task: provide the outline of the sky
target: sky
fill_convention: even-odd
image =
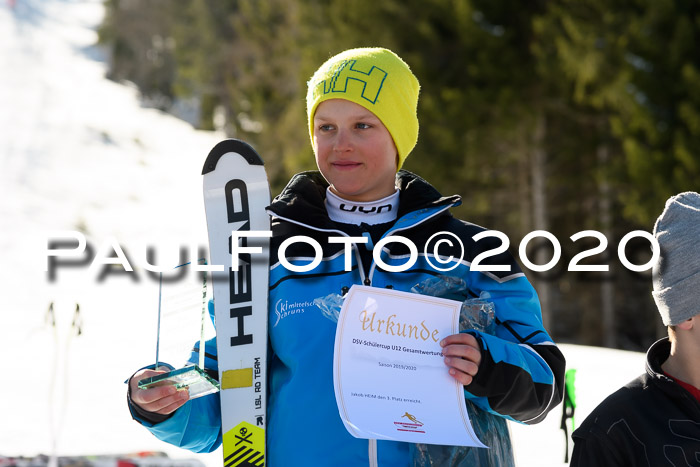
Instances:
[[[96,46],[96,29],[104,13],[100,0],[0,0],[0,252],[1,264],[0,341],[5,347],[0,405],[0,456],[33,456],[38,454],[85,455],[163,451],[172,457],[197,459],[209,466],[221,465],[221,451],[199,456],[162,443],[132,421],[126,407],[124,381],[139,368],[154,362],[159,282],[144,271],[145,246],[154,247],[160,264],[173,263],[178,245],[207,245],[202,193],[201,167],[210,149],[226,136],[220,133],[196,131],[189,124],[163,112],[141,106],[134,86],[105,79],[107,55]],[[577,368],[577,424],[608,394],[644,371],[643,354],[562,344],[570,368]],[[518,466],[563,466],[564,436],[559,427],[561,411],[559,406],[537,427],[511,425]],[[86,252],[77,252],[78,265],[68,266],[61,257],[52,279],[47,272],[49,239],[77,241],[75,230],[85,233]],[[111,273],[99,281],[101,265],[121,249],[134,272]],[[78,336],[73,325],[78,306],[82,333]],[[55,326],[47,317],[52,303]]]

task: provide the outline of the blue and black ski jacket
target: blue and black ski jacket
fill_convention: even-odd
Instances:
[[[398,235],[408,238],[419,248],[418,261],[406,272],[387,272],[373,262],[363,249],[371,249],[376,239],[370,238],[368,244],[353,245],[352,269],[345,271],[344,244],[328,242],[329,237],[357,235],[356,227],[330,221],[324,205],[327,183],[318,171],[296,174],[267,210],[272,218],[273,237],[270,249],[268,426],[267,431],[267,466],[319,465],[396,466],[421,465],[417,458],[425,459],[425,451],[401,442],[356,439],[347,432],[338,413],[333,386],[333,355],[336,321],[314,305],[314,299],[334,293],[342,294],[354,283],[407,291],[426,279],[444,274],[431,266],[437,262],[421,249],[436,232],[451,232],[461,239],[465,251],[440,249],[441,255],[462,258],[460,264],[448,274],[464,279],[469,288],[463,296],[446,298],[462,300],[488,292],[496,310],[496,329],[493,335],[471,330],[481,346],[482,360],[474,381],[463,390],[467,402],[499,419],[533,424],[541,421],[562,399],[565,367],[564,358],[543,327],[537,294],[510,254],[505,252],[489,257],[483,264],[510,265],[510,272],[476,272],[469,268],[477,254],[500,247],[500,240],[490,236],[475,242],[472,237],[486,229],[454,218],[448,210],[461,203],[459,196],[442,197],[428,182],[404,170],[397,172],[397,186],[400,190],[399,217],[381,236]],[[210,452],[222,442],[218,394],[190,401],[165,420],[151,418],[132,407],[133,416],[162,440],[198,452]],[[291,272],[280,264],[277,254],[282,241],[297,234],[311,237],[322,246],[322,262],[310,272]],[[382,248],[381,259],[388,265],[404,265],[410,252],[405,244],[391,241]],[[307,264],[317,255],[309,243],[297,242],[286,248],[285,257],[293,264]],[[490,448],[491,456],[510,456],[510,441],[476,432]],[[468,458],[463,447],[439,454],[453,466]],[[213,341],[207,343],[207,366],[216,370],[216,347]],[[494,443],[507,443],[507,449],[499,451]],[[510,465],[512,459],[497,465]]]

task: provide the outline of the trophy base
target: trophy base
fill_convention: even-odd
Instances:
[[[202,369],[197,366],[187,366],[170,372],[143,379],[138,382],[138,388],[145,389],[169,385],[175,386],[178,390],[183,389],[188,389],[190,399],[196,398],[217,392],[219,391],[219,383],[205,373]]]

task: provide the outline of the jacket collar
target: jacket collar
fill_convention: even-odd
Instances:
[[[661,366],[669,357],[671,348],[671,344],[668,337],[664,337],[652,344],[647,351],[646,356],[646,371],[649,376],[656,379],[669,379],[664,373]]]
[[[332,229],[336,226],[328,217],[324,202],[328,184],[319,171],[307,171],[294,175],[283,191],[275,198],[267,209],[272,215],[289,219],[322,229]],[[424,179],[408,171],[400,170],[396,176],[396,185],[400,190],[399,218],[414,211],[449,206],[456,206],[461,204],[461,198],[456,195],[444,197]]]

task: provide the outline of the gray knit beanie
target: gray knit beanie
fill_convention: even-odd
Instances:
[[[653,233],[660,245],[660,255],[653,267],[653,296],[665,326],[676,325],[700,313],[700,194],[693,192],[684,192],[668,199],[664,210],[655,223]]]

